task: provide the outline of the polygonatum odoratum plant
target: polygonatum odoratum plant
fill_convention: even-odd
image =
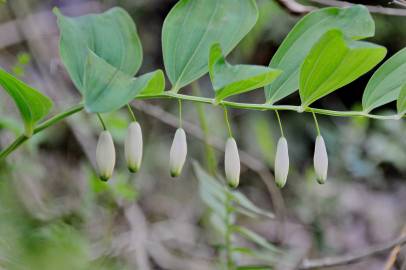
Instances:
[[[275,179],[278,186],[283,187],[287,181],[289,170],[289,157],[288,142],[284,135],[280,113],[287,110],[313,114],[317,135],[315,140],[314,165],[318,183],[324,183],[327,177],[328,163],[327,149],[317,121],[317,114],[352,117],[356,116],[387,120],[400,120],[406,112],[406,48],[398,52],[381,64],[387,52],[386,47],[363,40],[374,36],[375,26],[369,11],[363,5],[356,5],[346,8],[325,8],[313,11],[302,18],[287,35],[267,66],[241,64],[233,65],[226,61],[227,56],[252,29],[257,22],[258,12],[255,0],[180,0],[171,10],[164,21],[162,29],[162,51],[164,68],[142,74],[138,74],[143,58],[142,42],[138,36],[136,24],[125,10],[117,7],[100,14],[91,14],[78,17],[67,17],[58,8],[54,9],[60,33],[60,55],[62,62],[74,85],[82,97],[82,101],[71,108],[45,120],[52,106],[52,101],[40,92],[1,69],[0,74],[0,84],[15,102],[25,126],[25,132],[0,153],[0,159],[4,159],[33,135],[74,114],[82,111],[98,116],[103,129],[97,145],[96,162],[100,178],[105,181],[112,176],[116,160],[114,143],[101,114],[128,108],[130,122],[125,143],[125,160],[131,173],[138,171],[141,165],[143,147],[142,124],[138,122],[130,104],[135,99],[175,99],[179,105],[179,123],[169,155],[170,173],[173,177],[180,175],[187,156],[187,135],[182,126],[182,102],[200,102],[224,108],[225,126],[228,131],[224,156],[225,178],[231,187],[238,187],[240,172],[238,142],[234,139],[228,117],[228,110],[271,110],[275,112],[279,123],[281,135],[277,145],[275,160]],[[369,80],[362,98],[362,109],[358,111],[340,111],[311,107],[314,102],[352,82],[378,65],[380,65]],[[200,79],[205,73],[209,75],[213,92],[211,97],[195,96],[183,93],[190,84]],[[232,96],[264,88],[264,103],[232,102]],[[397,113],[393,115],[380,115],[372,112],[377,108],[393,101],[397,101]],[[301,105],[283,104],[284,98],[297,91],[299,92]]]

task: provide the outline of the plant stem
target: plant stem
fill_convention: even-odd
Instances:
[[[232,218],[231,216],[233,212],[232,207],[232,198],[230,194],[229,193],[228,189],[226,189],[226,218],[225,222],[226,222],[225,244],[226,256],[226,269],[229,270],[234,270],[235,267],[232,255],[232,248],[233,250],[232,243],[232,233],[233,229]]]
[[[179,113],[178,111],[179,115],[179,127],[182,128],[182,100],[180,99],[178,99],[178,107]]]
[[[320,109],[309,107],[305,107],[293,105],[275,105],[264,103],[265,104],[246,103],[223,101],[218,102],[212,98],[201,97],[189,95],[179,94],[172,92],[167,91],[160,94],[154,95],[142,96],[138,96],[137,99],[146,99],[169,98],[181,99],[187,101],[204,103],[214,105],[219,105],[226,106],[232,108],[252,110],[258,110],[262,111],[271,110],[283,111],[306,112],[324,115],[327,115],[341,117],[366,117],[374,119],[385,120],[397,120],[401,118],[398,114],[392,115],[377,115],[368,113],[361,111],[336,111],[332,110]]]
[[[35,134],[44,130],[51,126],[72,115],[83,110],[84,106],[81,104],[77,105],[76,105],[65,111],[60,113],[49,119],[40,124],[33,130],[33,134]],[[21,145],[30,138],[24,135],[20,135],[6,148],[0,152],[0,161],[4,160],[4,159]]]
[[[200,124],[200,127],[203,133],[205,152],[205,156],[207,164],[207,167],[209,171],[212,175],[216,175],[217,165],[216,154],[215,156],[214,150],[210,144],[209,141],[210,133],[207,122],[205,109],[204,104],[200,103],[196,103],[196,109],[197,111]],[[194,95],[198,95],[200,94],[200,90],[198,82],[194,82],[192,85],[193,93]]]
[[[222,107],[224,108],[224,116],[225,120],[228,130],[229,137],[233,138],[232,130],[231,128],[230,121],[229,121],[227,108],[226,106]]]
[[[130,115],[131,119],[133,122],[137,122],[135,115],[130,105],[128,103],[127,105],[127,109]]]
[[[104,131],[108,130],[107,129],[102,117],[101,117],[100,113],[96,113],[99,120],[101,124]]]
[[[365,117],[373,119],[386,120],[398,120],[403,117],[397,114],[393,115],[376,115],[361,111],[338,111],[321,109],[291,105],[275,105],[264,103],[266,104],[245,103],[225,101],[218,102],[212,98],[200,97],[196,96],[179,94],[172,91],[167,91],[160,94],[152,95],[138,96],[137,99],[145,99],[174,98],[180,100],[210,104],[215,106],[220,105],[226,107],[241,109],[256,110],[264,111],[268,110],[281,111],[294,111],[299,113],[304,112],[308,112],[316,114],[327,115],[341,117]],[[34,129],[33,134],[35,134],[53,125],[63,119],[84,109],[84,105],[79,104],[53,117],[39,125]],[[0,152],[0,161],[6,157],[26,141],[30,138],[24,135],[20,135],[9,146]]]
[[[283,128],[279,114],[277,110],[275,110],[275,114],[276,114],[279,125],[280,130],[282,138],[283,136],[284,138],[284,133]]]
[[[312,110],[312,114],[314,119],[317,132],[317,136],[318,135],[320,136],[321,134],[317,118],[314,112]]]

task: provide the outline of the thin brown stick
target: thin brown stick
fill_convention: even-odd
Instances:
[[[373,256],[387,251],[397,246],[402,246],[406,244],[406,235],[385,243],[370,247],[365,248],[361,250],[355,251],[344,255],[338,256],[327,257],[318,259],[307,259],[303,260],[301,264],[296,268],[300,270],[321,269],[340,266],[343,266],[355,263],[367,257]],[[252,265],[244,267],[250,267],[256,269],[265,268],[270,266],[264,265]]]
[[[406,1],[404,0],[394,0],[393,3],[398,5],[404,8],[406,8]]]
[[[315,7],[303,5],[293,0],[276,0],[277,3],[283,8],[290,13],[294,15],[300,15],[308,13],[317,8],[315,8]]]
[[[392,250],[389,256],[385,265],[384,270],[391,270],[394,264],[395,264],[401,249],[401,247],[400,245],[396,245]],[[406,236],[406,225],[405,225],[402,230],[401,236]]]
[[[340,266],[351,264],[359,261],[367,257],[376,255],[377,254],[385,252],[397,246],[402,246],[406,244],[406,236],[402,236],[394,240],[385,243],[370,247],[344,255],[338,256],[329,257],[318,259],[304,259],[299,269],[304,270]]]
[[[372,13],[395,16],[406,16],[406,9],[396,8],[390,8],[379,6],[367,5],[363,5]],[[312,2],[320,4],[325,6],[346,7],[352,6],[355,4],[348,2],[344,1],[332,0],[309,0]]]

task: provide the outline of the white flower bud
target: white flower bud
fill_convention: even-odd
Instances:
[[[287,141],[285,137],[281,137],[278,142],[275,160],[275,177],[276,185],[281,188],[285,186],[286,183],[289,170],[289,161],[288,146]]]
[[[115,149],[113,140],[109,131],[103,131],[100,135],[97,145],[96,154],[96,162],[99,176],[101,180],[106,181],[112,176],[115,164]]]
[[[143,153],[143,143],[142,132],[141,127],[138,122],[133,122],[129,125],[125,141],[124,148],[125,152],[125,156],[127,164],[129,171],[134,173],[138,171],[140,167],[142,159]]]
[[[325,183],[327,178],[328,164],[328,156],[324,140],[322,136],[318,135],[316,139],[315,145],[314,158],[314,167],[318,183],[320,184],[324,184]]]
[[[234,138],[231,137],[227,139],[225,149],[225,158],[224,162],[226,179],[229,186],[235,188],[237,187],[239,183],[240,171],[240,161],[237,144]]]
[[[185,131],[181,128],[177,128],[172,145],[170,151],[170,173],[172,177],[176,177],[180,175],[181,172],[186,159],[187,153],[187,144]]]

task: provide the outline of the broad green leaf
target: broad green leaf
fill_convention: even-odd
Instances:
[[[127,12],[121,8],[113,8],[101,14],[93,14],[72,18],[62,15],[59,10],[55,8],[54,11],[58,19],[58,24],[60,31],[60,52],[61,58],[72,80],[79,91],[83,94],[83,79],[88,50],[89,49],[105,61],[114,67],[131,76],[134,76],[141,66],[142,60],[142,47],[137,32],[135,24]]]
[[[310,13],[302,18],[295,26],[284,40],[273,57],[270,63],[270,67],[283,70],[283,74],[276,79],[271,85],[266,87],[265,91],[267,102],[274,103],[295,92],[299,87],[299,75],[300,67],[309,51],[324,33],[332,29],[340,29],[347,36],[355,40],[373,36],[375,31],[374,22],[366,8],[360,5],[356,5],[348,8],[324,8]]]
[[[378,68],[369,81],[364,92],[362,100],[363,109],[365,112],[369,112],[374,109],[397,99],[402,85],[406,84],[406,47],[390,58]]]
[[[243,93],[262,87],[271,83],[282,71],[263,66],[249,65],[237,65],[233,66],[225,61],[220,44],[216,43],[211,47],[209,59],[209,73],[215,93],[216,99],[218,101],[230,96]]]
[[[145,74],[137,78],[135,78],[119,70],[115,67],[111,65],[91,51],[89,52],[85,69],[83,92],[85,107],[90,112],[110,112],[118,109],[127,104],[139,94],[154,91],[159,88],[160,92],[164,87],[164,77],[163,72],[159,70]]]
[[[2,69],[0,69],[0,84],[4,89],[11,97],[14,101],[20,113],[24,123],[26,136],[31,136],[36,123],[40,120],[47,115],[52,107],[52,102],[49,98],[30,86],[19,80],[8,73]]]
[[[399,115],[404,115],[406,112],[406,84],[401,87],[401,88],[398,99],[397,100],[397,110]]]
[[[302,106],[306,107],[318,99],[351,82],[367,72],[380,62],[386,56],[386,48],[371,43],[359,41],[347,40],[340,30],[332,30],[324,34],[318,42],[314,46],[306,58],[301,68],[300,75],[300,95],[302,102]]]
[[[226,56],[252,28],[256,23],[258,15],[256,4],[254,0],[180,0],[172,9],[165,20],[163,27],[162,38],[163,55],[166,72],[174,90],[175,91],[204,75],[208,71],[207,58],[209,55],[209,50],[213,43],[219,42],[225,53]]]

